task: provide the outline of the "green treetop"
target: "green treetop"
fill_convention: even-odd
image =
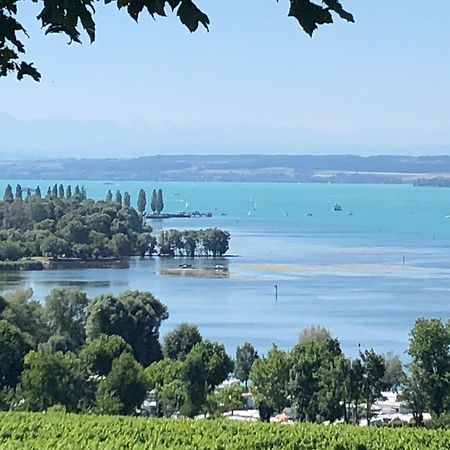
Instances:
[[[140,189],[138,196],[137,205],[138,210],[142,215],[145,211],[146,205],[146,194],[144,190],[142,189]]]
[[[280,412],[287,405],[289,374],[291,363],[289,354],[280,350],[274,345],[269,351],[266,357],[258,358],[253,365],[250,374],[250,379],[252,382],[252,389],[260,412],[261,420],[265,421],[269,421],[270,417],[273,412]]]
[[[114,360],[120,356],[124,352],[132,353],[132,349],[130,345],[126,343],[124,339],[117,335],[100,335],[99,337],[88,341],[82,349],[80,353],[80,358],[89,370],[89,372],[96,375],[105,376],[110,372]]]
[[[85,325],[88,302],[86,294],[78,290],[70,290],[58,288],[51,291],[45,300],[45,309],[49,327],[53,335],[65,336],[69,345],[69,349],[73,351],[78,350],[83,344],[85,340]]]
[[[163,346],[163,352],[165,357],[175,360],[184,360],[194,346],[202,341],[202,338],[198,329],[196,326],[185,323],[181,323],[172,331],[168,333],[164,339]]]
[[[131,198],[129,193],[127,192],[125,192],[123,198],[123,207],[126,208],[130,208],[131,206]]]
[[[258,358],[258,354],[254,348],[250,343],[246,342],[242,347],[237,347],[235,362],[234,367],[234,374],[240,381],[245,383],[245,387],[247,387],[248,382],[252,366],[257,358]]]
[[[32,342],[30,337],[28,334],[24,333],[17,327],[5,320],[0,320],[0,390],[5,387],[15,387],[23,369],[23,358],[32,348]]]
[[[415,384],[422,394],[424,398],[427,408],[438,416],[450,409],[450,322],[444,323],[440,320],[436,319],[426,319],[422,318],[417,320],[415,325],[410,334],[410,343],[408,352],[412,360],[410,365],[411,377],[415,380]]]
[[[22,186],[19,184],[17,184],[15,194],[15,200],[21,200],[23,199],[23,195]]]
[[[156,189],[155,188],[152,192],[151,205],[152,212],[155,213],[157,212],[158,198]]]
[[[115,196],[115,201],[121,208],[122,206],[122,195],[120,191],[121,190],[117,190]]]
[[[86,327],[87,335],[91,340],[103,334],[120,336],[132,347],[134,356],[144,367],[162,358],[162,353],[158,339],[160,323],[168,317],[167,308],[149,292],[127,291],[116,297],[109,295],[104,295],[97,298],[90,304]]]
[[[97,408],[100,412],[108,414],[117,414],[124,415],[134,413],[144,400],[147,393],[147,384],[143,369],[136,361],[130,353],[124,352],[118,358],[113,361],[111,370],[106,377],[100,383],[96,395]]]
[[[156,211],[158,215],[163,211],[164,207],[164,203],[162,189],[158,189],[157,196],[157,211]]]
[[[8,202],[12,202],[14,201],[14,197],[11,185],[8,184],[5,190],[4,197],[3,196],[4,201]]]

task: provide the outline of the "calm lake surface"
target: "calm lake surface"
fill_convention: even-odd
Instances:
[[[230,254],[240,256],[216,260],[197,259],[192,265],[210,267],[219,263],[229,266],[230,279],[199,279],[159,275],[162,268],[175,267],[185,261],[163,259],[131,260],[129,269],[84,269],[4,274],[0,276],[0,289],[4,291],[31,287],[37,299],[42,299],[51,289],[60,286],[84,289],[91,297],[108,292],[115,293],[130,289],[149,290],[168,306],[170,317],[161,328],[162,336],[183,320],[197,324],[205,337],[224,343],[232,355],[236,346],[251,341],[262,353],[274,343],[286,349],[295,345],[300,330],[311,325],[325,325],[339,338],[346,353],[356,355],[359,343],[362,348],[373,347],[380,352],[392,350],[402,355],[408,344],[408,334],[418,317],[436,317],[448,320],[450,315],[450,218],[450,190],[388,185],[267,184],[120,182],[111,184],[79,181],[86,186],[89,197],[104,198],[108,189],[129,191],[135,204],[139,188],[146,189],[149,201],[153,188],[163,188],[166,212],[193,210],[213,213],[213,218],[152,221],[154,229],[216,227],[228,229],[232,234]],[[40,185],[43,193],[52,182],[20,181],[23,187]],[[332,211],[335,203],[342,205],[343,212]],[[278,285],[278,296],[276,300],[274,285]],[[0,190],[8,184],[0,180]]]

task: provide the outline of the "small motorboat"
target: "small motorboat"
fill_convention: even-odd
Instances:
[[[341,205],[340,205],[336,203],[333,208],[333,210],[338,212],[342,212],[342,208]]]

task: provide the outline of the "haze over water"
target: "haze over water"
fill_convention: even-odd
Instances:
[[[446,189],[418,188],[404,185],[263,184],[120,182],[107,185],[103,182],[78,182],[85,185],[89,197],[104,198],[108,189],[128,191],[134,204],[141,186],[147,191],[148,200],[154,188],[163,188],[166,212],[189,210],[210,211],[215,217],[208,219],[177,219],[151,222],[154,229],[215,227],[228,229],[232,236],[229,254],[240,256],[221,260],[219,264],[228,264],[230,279],[199,279],[159,275],[161,268],[178,267],[181,259],[133,259],[128,269],[83,269],[35,272],[1,275],[1,289],[32,288],[36,298],[41,299],[52,289],[59,286],[82,288],[92,297],[109,292],[116,293],[129,289],[149,290],[168,306],[170,317],[161,328],[162,335],[182,321],[197,324],[205,337],[224,343],[232,355],[236,347],[246,341],[252,342],[259,351],[265,351],[274,343],[283,348],[293,347],[302,328],[312,325],[324,325],[340,339],[345,353],[356,355],[359,343],[362,348],[373,347],[380,352],[392,350],[402,355],[408,344],[408,333],[418,317],[439,317],[446,320],[450,317],[450,218],[450,191]],[[23,187],[40,185],[43,192],[53,181],[20,181]],[[193,265],[211,267],[219,262],[208,259],[196,259]],[[335,203],[342,205],[343,212],[332,211]],[[274,284],[278,285],[278,299],[275,298]],[[4,189],[6,182],[0,182],[0,189]]]

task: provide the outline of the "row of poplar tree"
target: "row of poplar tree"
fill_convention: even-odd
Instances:
[[[65,185],[55,183],[52,187],[48,187],[46,195],[47,198],[64,198],[69,199],[74,197],[80,200],[86,199],[87,195],[85,187],[76,185],[73,191],[71,185],[63,186]],[[17,184],[14,192],[12,186],[8,183],[3,197],[4,201],[9,202],[16,200],[23,200],[24,196],[28,198],[33,196],[38,198],[42,198],[42,192],[39,185],[33,190],[29,188],[24,189],[21,184]],[[109,188],[105,200],[107,201],[114,202],[126,208],[131,208],[131,198],[129,192],[122,193],[118,189],[114,196],[112,192]],[[151,202],[150,204],[153,214],[160,215],[164,208],[164,202],[162,189],[154,189],[152,193]],[[145,212],[147,204],[147,198],[145,190],[140,189],[137,201],[137,210],[142,214]]]
[[[66,198],[68,199],[74,197],[82,200],[87,198],[86,188],[83,186],[76,185],[72,192],[72,185],[65,187],[61,184],[54,184],[53,187],[48,187],[46,195],[47,198]],[[10,203],[16,200],[23,200],[24,197],[29,198],[33,196],[37,198],[42,198],[43,196],[40,186],[37,186],[33,191],[30,187],[25,189],[19,184],[17,184],[14,193],[12,186],[8,183],[4,193],[3,200]]]

